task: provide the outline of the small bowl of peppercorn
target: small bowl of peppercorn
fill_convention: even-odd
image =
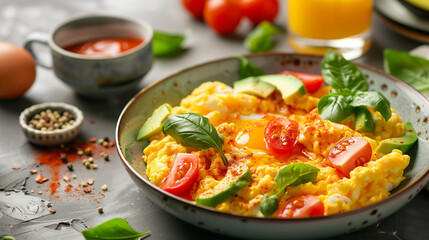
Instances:
[[[31,106],[22,112],[19,118],[19,122],[27,139],[32,143],[41,146],[56,146],[71,141],[79,134],[80,128],[83,122],[83,114],[77,107],[64,103],[59,103],[49,102]]]

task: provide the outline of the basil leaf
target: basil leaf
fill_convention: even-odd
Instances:
[[[262,70],[258,68],[254,65],[246,58],[242,56],[239,55],[235,57],[240,61],[239,67],[239,71],[240,79],[246,78],[252,76],[256,76],[265,75],[265,74]]]
[[[353,92],[362,91],[366,91],[368,88],[368,84],[366,79],[362,72],[351,62],[345,59],[342,55],[331,49],[330,48],[325,55],[322,61],[321,72],[326,82],[336,89],[343,89],[345,88],[350,90]]]
[[[390,106],[390,103],[381,93],[373,91],[368,91],[366,92],[359,92],[355,94],[353,99],[350,105],[354,107],[367,106],[371,107],[377,110],[384,117],[385,121],[389,120],[392,114]]]
[[[4,236],[0,238],[0,240],[15,240],[15,238],[11,236]]]
[[[419,91],[425,91],[429,90],[429,60],[416,56],[412,56],[406,52],[396,51],[392,49],[384,49],[384,70],[388,73],[393,75],[412,86]]]
[[[176,141],[184,146],[189,147],[200,149],[206,149],[212,147],[219,151],[225,166],[229,163],[228,162],[222,150],[224,143],[222,136],[217,131],[214,126],[210,124],[209,120],[205,117],[195,113],[186,113],[173,115],[168,116],[162,124],[162,129],[163,133],[172,136]]]
[[[244,42],[244,47],[251,52],[261,52],[268,51],[273,47],[274,43],[272,37],[276,34],[281,34],[283,31],[279,28],[267,21],[263,21],[247,36]]]
[[[144,232],[143,233],[135,231],[124,219],[120,218],[115,218],[89,229],[82,231],[82,233],[86,240],[98,240],[107,239],[130,240],[136,240],[140,239],[144,235],[150,234],[150,231]]]
[[[338,123],[353,114],[353,109],[349,102],[350,97],[348,97],[343,93],[331,93],[322,97],[319,101],[318,106],[318,110],[319,114],[323,120],[329,120]]]
[[[279,202],[279,199],[277,195],[272,195],[264,194],[261,200],[260,209],[261,213],[266,217],[268,217],[272,215],[277,211]]]
[[[182,45],[185,39],[184,35],[174,34],[165,33],[157,31],[154,31],[152,41],[153,53],[155,57],[160,57],[172,54],[181,51],[179,50],[183,50]]]
[[[315,181],[319,171],[321,171],[316,167],[302,163],[294,163],[284,167],[280,169],[275,178],[276,185],[276,189],[280,191],[284,190],[288,186],[292,185],[296,186],[297,185]]]

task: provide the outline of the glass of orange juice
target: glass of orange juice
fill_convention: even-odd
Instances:
[[[346,59],[353,59],[358,57],[368,50],[371,45],[371,21],[373,6],[373,0],[288,0],[288,15],[287,19],[288,31],[288,40],[291,46],[298,52],[316,54],[324,54],[328,48],[332,48],[336,49],[343,54]]]

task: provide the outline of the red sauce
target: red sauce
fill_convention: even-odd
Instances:
[[[113,57],[121,55],[122,53],[131,49],[142,43],[144,41],[143,38],[102,38],[104,39],[99,39],[81,43],[64,48],[65,50],[79,54],[90,56],[103,57]]]

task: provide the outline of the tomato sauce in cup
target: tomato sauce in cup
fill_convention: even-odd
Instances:
[[[133,38],[129,37],[127,38],[105,38],[93,40],[86,42],[81,43],[63,48],[66,50],[75,53],[89,56],[102,57],[114,57],[118,56],[127,51],[141,44],[145,40],[142,38]]]

